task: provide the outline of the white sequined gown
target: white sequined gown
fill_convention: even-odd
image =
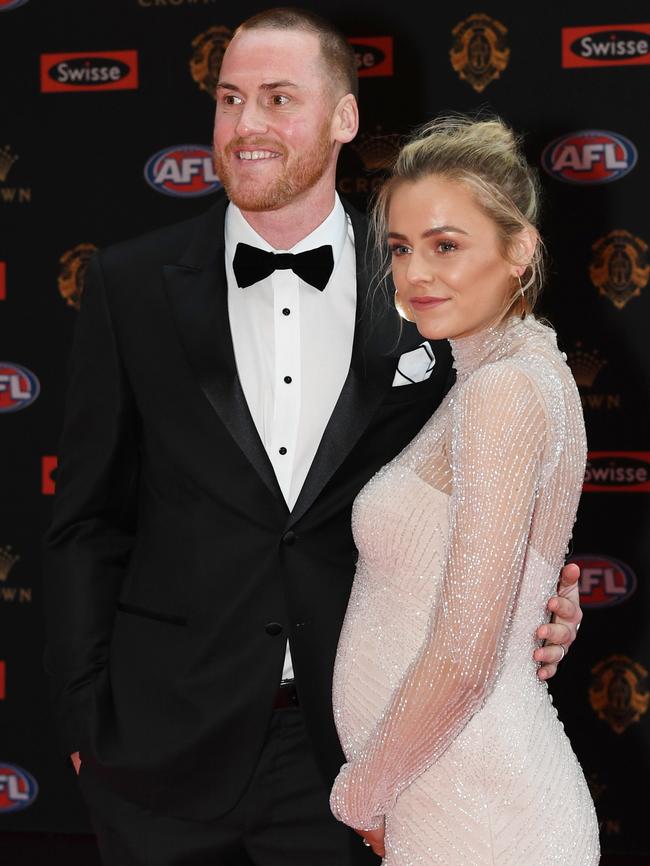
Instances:
[[[441,864],[445,866],[588,866],[600,862],[597,819],[585,778],[533,659],[535,629],[547,619],[546,602],[554,592],[575,519],[587,457],[581,404],[575,383],[551,329],[531,318],[515,319],[451,343],[458,380],[436,412],[410,444],[368,482],[355,501],[352,526],[360,555],[335,667],[333,699],[338,730],[347,759],[331,793],[332,812],[349,826],[367,829],[378,826],[386,815],[386,866]]]

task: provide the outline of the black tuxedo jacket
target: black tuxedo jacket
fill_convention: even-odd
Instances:
[[[236,370],[228,318],[223,235],[225,197],[202,216],[103,250],[90,263],[71,354],[53,518],[45,538],[47,661],[65,752],[80,750],[85,765],[124,795],[174,815],[210,819],[228,810],[244,790],[263,744],[289,640],[301,705],[317,759],[329,784],[344,761],[334,724],[331,703],[332,670],[357,556],[350,525],[352,499],[372,474],[407,444],[437,406],[451,379],[448,343],[433,344],[437,360],[431,377],[422,383],[391,388],[398,357],[423,341],[413,325],[398,326],[397,316],[382,297],[368,298],[365,217],[346,206],[353,223],[357,253],[358,304],[351,368],[294,509],[289,512],[248,409]]]

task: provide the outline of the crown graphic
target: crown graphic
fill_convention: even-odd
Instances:
[[[383,134],[379,131],[374,134],[363,133],[350,143],[350,147],[359,155],[366,170],[375,171],[388,168],[396,157],[400,144],[400,137],[397,133]]]
[[[12,166],[19,157],[12,154],[8,145],[0,148],[0,181],[4,182],[6,179]]]
[[[576,343],[575,349],[571,352],[567,353],[568,357],[567,360],[578,386],[591,387],[601,369],[606,365],[607,361],[599,356],[597,350],[589,351],[583,349],[581,343]]]
[[[12,554],[10,545],[6,547],[0,547],[0,581],[5,582],[7,579],[11,569],[20,556]]]

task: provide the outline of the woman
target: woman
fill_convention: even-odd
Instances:
[[[540,283],[541,243],[535,224],[538,197],[535,180],[510,129],[498,119],[476,121],[462,117],[433,121],[404,146],[374,208],[376,238],[388,241],[396,304],[426,339],[450,339],[457,379],[442,405],[409,446],[372,478],[354,502],[353,527],[360,554],[352,594],[340,640],[334,680],[334,704],[338,730],[347,758],[330,795],[332,810],[338,819],[361,831],[387,866],[493,864],[586,866],[599,862],[598,823],[585,779],[533,660],[535,629],[545,620],[545,603],[564,559],[580,496],[586,457],[585,431],[578,391],[551,329],[531,315]]]

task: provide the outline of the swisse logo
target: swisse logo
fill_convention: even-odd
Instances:
[[[374,37],[352,37],[348,39],[354,50],[358,75],[362,77],[369,76],[393,76],[393,37],[386,37],[376,36]]]
[[[144,174],[147,183],[158,192],[177,197],[197,197],[210,194],[220,188],[221,184],[214,168],[211,148],[201,145],[177,145],[162,150],[152,156],[145,165]]]
[[[589,453],[587,461],[583,487],[584,492],[650,492],[650,452],[603,451]]]
[[[579,589],[582,607],[598,608],[609,607],[625,602],[634,592],[637,586],[637,578],[630,566],[614,558],[598,555],[580,555],[571,557],[569,561],[577,564],[580,569],[580,576]]]
[[[22,768],[11,764],[0,762],[0,813],[8,813],[29,807],[34,801],[38,794],[38,784],[31,774]]]
[[[40,383],[36,376],[28,369],[12,363],[0,362],[0,413],[7,413],[17,411],[25,408],[36,400],[40,391]]]
[[[0,12],[7,11],[18,7],[24,5],[30,1],[28,0],[0,0]]]
[[[543,151],[541,160],[544,170],[555,179],[574,184],[599,184],[613,181],[622,177],[634,168],[637,160],[637,151],[633,143],[619,134],[602,130],[583,130],[564,135],[550,142]]]
[[[568,27],[562,29],[562,66],[566,68],[621,65],[633,65],[650,64],[650,23],[643,24],[603,25],[588,27]]]
[[[135,50],[100,52],[94,54],[77,52],[62,54],[41,54],[41,91],[46,93],[59,92],[72,92],[98,90],[119,90],[138,89],[138,56]]]

